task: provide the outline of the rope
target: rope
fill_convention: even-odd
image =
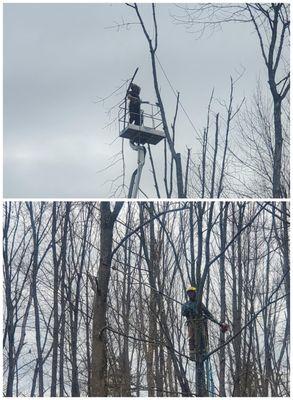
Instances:
[[[206,360],[206,364],[207,382],[207,389],[210,394],[211,392],[211,397],[214,397],[214,388],[215,390],[214,383],[210,359],[208,359]]]
[[[157,55],[155,55],[156,58],[163,73],[173,92],[176,98],[177,98],[177,93],[170,81],[170,80],[167,75],[167,74],[164,69]],[[179,98],[179,103],[188,120],[193,128],[197,135],[198,139],[201,139],[200,134],[198,134],[198,132],[196,128],[188,114],[180,100]]]
[[[202,145],[202,137],[200,133],[198,133],[198,131],[191,119],[189,115],[183,105],[180,99],[178,100],[179,104],[187,118],[190,123],[196,134],[196,137]],[[155,53],[155,56],[162,71],[170,87],[173,92],[174,95],[177,99],[177,93],[168,77],[166,72],[163,67],[157,55]],[[208,147],[210,147],[213,152],[214,150],[214,148],[212,144],[208,142],[207,143]]]

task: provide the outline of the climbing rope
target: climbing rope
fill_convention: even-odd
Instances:
[[[210,392],[210,397],[215,397],[215,389],[213,377],[212,372],[211,363],[209,358],[208,358],[205,363],[206,365],[206,370],[207,388],[209,394]]]

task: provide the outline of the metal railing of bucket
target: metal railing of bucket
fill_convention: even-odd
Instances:
[[[162,130],[163,123],[161,118],[159,106],[157,104],[147,103],[142,103],[143,107],[139,116],[140,126],[145,126],[151,128],[155,130]],[[129,125],[130,115],[129,109],[126,106],[126,109],[124,100],[119,106],[119,112],[118,116],[119,124],[119,133]],[[132,113],[134,116],[138,114]]]

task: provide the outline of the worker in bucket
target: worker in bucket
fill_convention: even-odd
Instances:
[[[188,336],[189,342],[190,360],[196,361],[200,357],[204,357],[207,352],[208,346],[208,334],[207,321],[208,319],[215,323],[219,325],[222,332],[224,333],[228,331],[229,327],[227,324],[219,322],[202,303],[199,307],[199,312],[197,312],[196,307],[196,298],[197,294],[196,287],[190,285],[186,291],[189,301],[182,305],[182,315],[187,318]],[[196,344],[195,335],[196,328],[198,331],[198,339]]]
[[[129,101],[129,123],[131,124],[133,123],[140,126],[143,124],[143,113],[141,109],[141,104],[149,104],[149,102],[143,101],[142,102],[140,98],[140,94],[141,88],[137,85],[133,83],[130,86],[130,88],[127,93],[127,97]]]

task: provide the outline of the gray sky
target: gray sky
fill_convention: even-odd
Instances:
[[[148,48],[140,27],[135,25],[123,30],[106,29],[118,21],[136,22],[134,10],[122,4],[4,4],[4,197],[108,197],[112,194],[111,181],[122,173],[122,163],[118,162],[109,169],[100,171],[117,159],[112,157],[121,150],[121,141],[118,137],[118,127],[115,123],[107,130],[102,128],[110,122],[106,111],[123,97],[122,91],[103,105],[94,103],[98,96],[103,97],[108,95],[130,77],[138,65],[139,71],[136,81],[142,88],[142,99],[155,102]],[[228,100],[230,75],[237,76],[237,72],[245,68],[245,75],[237,84],[236,103],[244,96],[252,98],[258,78],[266,79],[264,68],[255,34],[250,24],[237,24],[225,25],[222,32],[198,40],[183,27],[173,23],[170,15],[180,12],[173,4],[159,4],[156,9],[159,28],[159,45],[158,56],[175,89],[180,91],[182,102],[197,129],[201,130],[205,124],[207,105],[213,86],[219,98]],[[195,153],[199,150],[194,131],[181,111],[178,120],[178,151],[186,152],[186,145]],[[172,121],[176,99],[164,77],[160,74],[162,96],[166,104],[168,121]],[[126,177],[127,184],[136,165],[136,155],[125,142]],[[150,196],[155,196],[150,171],[150,165],[148,157],[142,179],[142,188]],[[158,170],[162,171],[161,158],[163,143],[152,149]],[[141,6],[146,19],[150,23],[150,4]],[[120,184],[122,180],[116,180],[114,187]]]

